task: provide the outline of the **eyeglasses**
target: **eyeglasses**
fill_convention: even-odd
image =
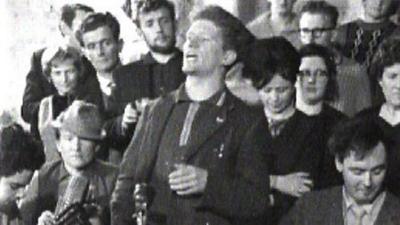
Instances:
[[[303,70],[299,71],[299,76],[303,77],[304,78],[311,78],[312,76],[316,78],[318,78],[320,79],[328,76],[328,72],[324,70],[318,69],[314,71],[307,70]]]
[[[331,27],[328,27],[330,28],[315,28],[311,29],[307,28],[301,28],[299,31],[303,34],[310,34],[314,36],[315,37],[320,37],[324,32],[333,30],[335,28]]]

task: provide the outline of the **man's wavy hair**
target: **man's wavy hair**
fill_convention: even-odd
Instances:
[[[33,139],[30,134],[26,133],[20,125],[14,123],[10,125],[1,129],[0,132],[0,177],[4,177],[11,176],[15,174],[24,170],[29,170],[33,171],[39,169],[44,162],[45,157],[40,144]]]
[[[134,18],[133,19],[134,23],[139,27],[140,27],[140,15],[159,10],[159,9],[164,8],[168,10],[172,21],[175,21],[176,16],[175,7],[173,3],[167,0],[140,0],[136,2],[136,14]]]
[[[94,13],[85,18],[81,25],[79,29],[76,33],[76,37],[82,47],[84,47],[83,37],[84,33],[86,33],[97,29],[100,27],[106,26],[109,27],[113,35],[114,40],[117,41],[120,39],[120,25],[118,21],[111,13],[107,12],[105,13]]]
[[[191,22],[199,20],[206,20],[212,22],[215,26],[219,28],[222,34],[223,44],[224,50],[234,50],[237,55],[236,61],[242,61],[246,57],[248,50],[248,46],[255,41],[255,37],[245,26],[239,19],[219,6],[215,6],[211,5],[191,15]]]

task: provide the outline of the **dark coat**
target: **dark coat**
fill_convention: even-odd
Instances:
[[[154,99],[159,97],[155,90],[155,86],[153,82],[153,69],[157,66],[163,68],[164,91],[166,93],[176,90],[185,79],[186,75],[181,71],[183,58],[182,52],[177,50],[177,55],[169,60],[166,64],[162,65],[155,61],[149,52],[142,60],[122,66],[114,71],[113,78],[116,86],[109,103],[112,107],[113,113],[115,117],[107,125],[107,130],[110,136],[114,138],[116,142],[120,143],[120,148],[125,149],[129,143],[134,130],[134,125],[130,127],[127,131],[123,131],[121,126],[124,109],[127,104],[132,103],[134,107],[135,100],[139,100],[143,98],[147,98]]]
[[[196,205],[194,214],[187,217],[192,219],[191,225],[210,224],[226,225],[235,224],[257,224],[254,219],[263,215],[267,211],[269,190],[268,165],[265,150],[267,143],[264,137],[266,126],[262,111],[251,109],[228,92],[222,106],[210,116],[211,121],[205,123],[199,132],[204,134],[195,136],[188,147],[184,162],[208,170],[207,186],[203,194],[184,197],[173,195],[173,202],[179,201],[185,205]],[[148,182],[154,168],[158,153],[160,140],[163,135],[163,131],[175,104],[178,92],[176,91],[158,99],[146,109],[139,123],[134,136],[125,154],[120,168],[120,172],[111,203],[112,213],[112,223],[116,225],[132,224],[131,217],[133,210],[132,194],[134,185],[141,182]],[[166,224],[177,225],[174,220],[179,220],[179,214],[174,213],[172,208],[171,214],[166,217]],[[223,157],[219,157],[218,151],[221,147],[225,153]]]
[[[23,96],[23,101],[21,109],[22,118],[31,125],[31,132],[37,137],[39,137],[39,133],[37,128],[38,118],[38,113],[41,100],[45,97],[52,95],[57,94],[57,90],[51,82],[49,78],[43,73],[43,69],[41,63],[42,56],[45,49],[41,49],[33,53],[31,60],[31,66],[26,77],[26,84]],[[85,100],[100,106],[103,107],[101,90],[97,79],[95,70],[89,61],[84,57],[82,58],[83,66],[83,74],[80,81],[78,83],[80,86],[76,89],[78,90],[75,97],[76,99]]]
[[[300,111],[296,110],[294,114],[287,122],[278,136],[272,137],[269,131],[265,135],[268,145],[266,150],[271,157],[270,170],[271,175],[286,175],[297,172],[305,172],[310,174],[310,179],[312,179],[316,187],[318,185],[324,149],[325,146],[323,140],[319,134],[321,133],[321,121],[311,117],[309,117]],[[287,213],[289,209],[298,198],[277,191],[273,191],[274,204],[272,208],[271,224],[276,224],[281,216]]]
[[[297,202],[288,215],[283,218],[280,225],[344,225],[343,210],[343,197],[342,186],[341,186],[317,192],[312,192],[306,195]],[[396,197],[388,192],[375,224],[378,225],[400,225],[400,200]]]

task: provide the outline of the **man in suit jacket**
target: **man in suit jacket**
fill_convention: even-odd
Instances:
[[[251,109],[231,94],[224,85],[224,73],[237,60],[241,60],[243,48],[254,38],[235,17],[218,6],[210,6],[197,14],[187,33],[187,39],[184,45],[183,71],[188,75],[185,83],[176,91],[159,98],[146,107],[136,129],[135,134],[125,154],[111,204],[112,210],[112,223],[120,225],[132,224],[131,217],[134,211],[132,195],[135,184],[144,182],[148,184],[153,194],[149,199],[147,219],[149,224],[187,225],[206,224],[228,225],[233,224],[257,224],[266,211],[269,193],[268,164],[263,148],[267,145],[263,135],[267,128],[262,111]]]
[[[305,224],[344,225],[400,225],[400,200],[390,193],[385,190],[384,183],[387,165],[387,148],[383,134],[378,124],[374,121],[361,118],[355,118],[344,123],[337,127],[329,142],[330,149],[335,155],[335,163],[338,171],[342,173],[344,182],[344,186],[336,187],[318,192],[312,192],[299,200],[295,206],[281,222],[281,225],[301,225]]]
[[[21,109],[22,118],[31,125],[31,132],[37,137],[39,137],[39,133],[37,127],[39,106],[42,99],[46,97],[58,93],[48,77],[44,74],[42,66],[42,56],[45,49],[41,49],[33,53],[31,60],[31,67],[26,77],[26,84],[23,96],[23,101]],[[61,18],[59,26],[61,34],[64,38],[67,45],[75,48],[79,50],[80,48],[79,44],[74,35],[81,23],[87,15],[93,11],[93,9],[87,6],[80,4],[66,4],[61,9]],[[95,75],[95,70],[89,61],[83,56],[83,63],[84,71],[80,81],[85,86],[84,90],[75,97],[97,104],[101,102],[101,98]]]

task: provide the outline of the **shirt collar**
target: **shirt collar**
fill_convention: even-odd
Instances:
[[[224,85],[224,87],[209,98],[206,100],[199,102],[202,103],[213,105],[220,107],[224,104],[226,96],[226,88]],[[188,95],[184,84],[183,84],[179,87],[175,100],[176,103],[187,102],[194,102]]]
[[[145,54],[142,60],[144,65],[151,65],[158,64],[160,63],[156,61],[152,55],[150,51],[146,54]],[[170,62],[172,60],[177,58],[177,57],[182,55],[182,52],[177,49],[173,50],[176,52],[172,58],[167,62]]]
[[[96,160],[95,159],[88,165],[87,165],[83,174],[83,176],[88,177],[92,174],[94,174],[98,173],[97,168],[98,168],[97,164],[98,164]],[[61,165],[59,173],[59,181],[64,181],[62,180],[67,179],[71,176],[69,173],[66,169],[63,161],[61,161]]]
[[[344,209],[344,213],[346,214],[355,207],[360,207],[365,211],[367,215],[375,217],[377,216],[381,208],[386,197],[386,191],[384,191],[378,195],[372,203],[360,206],[358,205],[352,197],[348,195],[344,187],[343,186],[343,191]]]

